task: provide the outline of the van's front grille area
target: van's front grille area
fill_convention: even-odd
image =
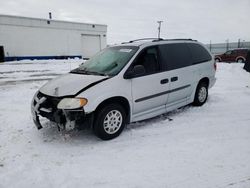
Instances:
[[[32,110],[36,121],[38,125],[39,130],[42,127],[40,123],[39,116],[40,116],[44,117],[53,122],[57,123],[61,130],[62,129],[68,129],[68,128],[72,129],[72,127],[77,128],[89,127],[92,125],[93,119],[93,114],[87,115],[85,115],[84,110],[85,109],[62,110],[57,108],[58,103],[62,100],[62,97],[54,97],[46,95],[40,92],[38,92],[34,98],[32,105]]]
[[[52,108],[54,112],[56,109],[57,111],[57,106],[61,99],[61,98],[49,96],[42,94],[44,93],[39,92],[37,96],[39,99],[43,97],[47,98],[46,99],[41,105],[41,107],[46,108]]]
[[[63,114],[62,110],[58,110],[57,107],[58,103],[60,102],[61,98],[49,96],[44,94],[40,92],[38,92],[38,93],[34,100],[33,105],[36,106],[38,102],[40,103],[38,107],[39,115],[40,115],[47,118],[48,119],[54,122],[62,124],[63,122],[64,124],[66,120],[64,115]]]

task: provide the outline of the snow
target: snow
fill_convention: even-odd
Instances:
[[[90,130],[66,132],[61,133],[49,122],[45,128],[38,131],[33,124],[30,112],[30,102],[35,92],[48,80],[59,74],[65,73],[82,63],[81,60],[53,60],[49,61],[25,61],[0,64],[0,157],[0,188],[17,188],[36,187],[40,188],[57,187],[143,187],[198,188],[250,188],[250,117],[249,113],[250,105],[250,74],[242,69],[243,64],[234,64],[218,63],[217,82],[211,90],[207,103],[201,107],[188,106],[158,117],[129,125],[119,137],[110,141],[102,141],[95,137]]]

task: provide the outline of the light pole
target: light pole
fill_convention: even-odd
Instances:
[[[159,23],[158,30],[158,38],[160,38],[161,26],[161,25],[163,21],[157,21],[158,25]]]
[[[227,39],[226,42],[226,51],[230,50],[229,49],[229,39]]]

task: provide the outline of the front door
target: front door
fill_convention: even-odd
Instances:
[[[136,65],[143,65],[145,68],[145,75],[131,79],[132,94],[133,102],[133,121],[137,121],[143,119],[152,117],[166,112],[165,104],[167,100],[168,94],[167,92],[169,88],[169,81],[167,77],[166,78],[166,73],[161,71],[161,67],[159,59],[158,46],[154,47],[150,47],[142,51],[138,56],[132,66],[133,67]]]

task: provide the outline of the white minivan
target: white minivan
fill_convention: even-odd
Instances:
[[[117,137],[122,131],[126,124],[154,117],[167,112],[192,103],[197,106],[201,106],[206,102],[208,95],[208,89],[214,85],[216,79],[215,78],[216,65],[211,55],[205,47],[200,43],[194,40],[188,39],[170,39],[166,40],[160,39],[144,40],[141,39],[106,48],[81,65],[67,74],[58,77],[50,81],[40,88],[33,98],[31,107],[34,122],[38,129],[42,128],[39,118],[44,117],[57,124],[59,129],[63,129],[67,130],[86,127],[91,127],[96,135],[103,140],[108,140]]]

